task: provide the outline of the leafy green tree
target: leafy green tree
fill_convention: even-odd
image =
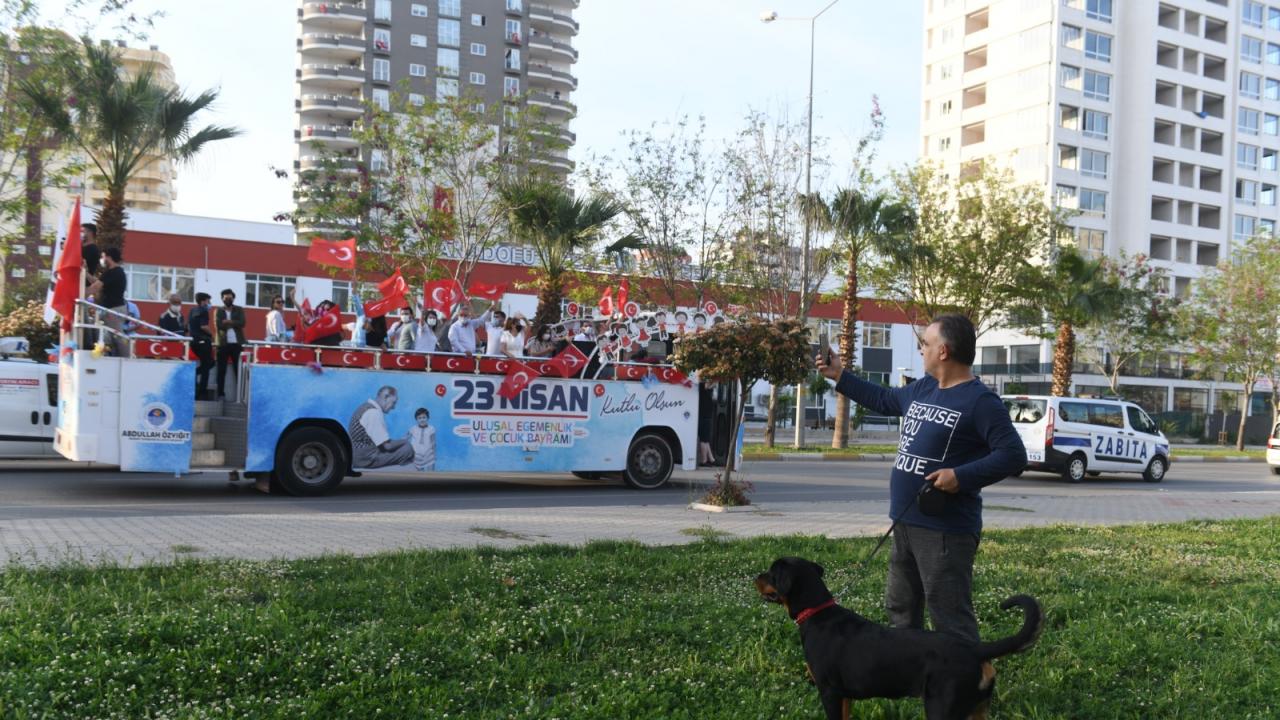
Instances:
[[[1244,450],[1244,432],[1248,403],[1258,379],[1275,375],[1280,354],[1280,324],[1276,317],[1276,308],[1280,306],[1280,239],[1267,235],[1258,235],[1235,248],[1231,259],[1223,261],[1194,284],[1191,296],[1179,310],[1179,321],[1196,359],[1202,366],[1221,369],[1224,379],[1243,384],[1241,414],[1236,443],[1237,450]]]
[[[538,259],[540,273],[538,294],[539,300],[532,327],[559,322],[561,318],[561,302],[566,293],[566,278],[573,268],[577,257],[591,250],[601,238],[607,227],[622,211],[621,205],[607,196],[598,193],[579,198],[561,184],[534,177],[521,177],[503,186],[502,193],[509,210],[509,225],[515,236],[533,248]]]
[[[44,303],[42,299],[29,301],[14,308],[0,317],[0,337],[24,337],[28,343],[28,357],[39,362],[47,362],[48,354],[46,349],[58,346],[60,342],[58,324],[44,321]]]
[[[66,86],[47,86],[30,77],[19,82],[20,90],[54,133],[82,151],[104,180],[107,193],[97,217],[99,245],[124,249],[125,215],[124,194],[128,183],[149,155],[162,155],[183,163],[191,160],[209,143],[238,136],[239,129],[214,125],[194,129],[195,116],[215,102],[219,92],[210,90],[190,98],[179,90],[162,87],[149,70],[129,79],[121,72],[118,54],[110,47],[98,45],[86,37],[82,39],[82,61],[68,66]]]
[[[737,437],[742,423],[744,408],[749,403],[751,390],[758,381],[766,380],[776,387],[792,386],[805,381],[813,369],[808,328],[799,320],[787,318],[770,321],[754,319],[716,325],[706,332],[681,338],[675,349],[673,361],[677,368],[688,373],[697,372],[701,382],[720,382],[737,383],[738,397],[737,409],[730,427],[731,451],[723,473],[718,476],[716,484],[703,500],[709,503],[725,505],[749,504],[744,484],[733,479]]]
[[[829,201],[816,194],[810,198],[803,198],[821,231],[833,233],[836,239],[835,252],[844,255],[846,266],[842,299],[842,323],[839,343],[843,367],[856,367],[856,326],[859,310],[860,271],[873,254],[886,252],[914,227],[915,219],[909,206],[895,201],[886,193],[864,192],[854,188],[839,188]],[[838,393],[836,403],[835,425],[832,448],[847,448],[848,440],[850,407],[848,398]]]
[[[1141,354],[1157,348],[1166,348],[1180,344],[1176,315],[1180,300],[1158,291],[1167,281],[1167,272],[1150,264],[1146,255],[1104,259],[1107,274],[1118,284],[1124,296],[1124,302],[1117,313],[1091,322],[1079,331],[1079,341],[1086,346],[1100,348],[1106,355],[1105,371],[1111,393],[1119,395],[1119,379],[1125,369]]]

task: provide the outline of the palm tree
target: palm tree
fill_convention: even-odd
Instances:
[[[26,82],[20,88],[57,135],[84,151],[104,180],[108,192],[97,217],[97,242],[103,247],[124,247],[125,212],[124,197],[126,186],[146,158],[157,155],[183,162],[190,161],[206,144],[241,134],[237,128],[210,125],[193,132],[193,116],[212,105],[219,93],[213,89],[192,97],[159,84],[149,69],[130,79],[124,75],[116,52],[110,47],[98,45],[83,37],[83,61],[69,67],[69,81],[64,89]]]
[[[1015,324],[1035,330],[1043,337],[1054,337],[1051,393],[1056,396],[1066,396],[1070,390],[1075,354],[1076,331],[1101,320],[1115,316],[1123,308],[1128,296],[1108,267],[1105,258],[1089,259],[1071,244],[1058,248],[1052,261],[1046,265],[1027,268],[1019,283],[1024,303],[1011,312]]]
[[[843,366],[852,369],[856,363],[855,334],[860,302],[858,298],[860,269],[871,252],[887,252],[890,245],[914,227],[915,217],[908,205],[894,201],[884,193],[869,194],[853,188],[838,188],[829,203],[817,194],[801,197],[802,208],[811,216],[819,230],[835,233],[847,259],[840,340],[840,353]],[[833,448],[847,447],[849,431],[849,398],[837,393],[836,402],[836,421],[832,443]]]
[[[522,177],[505,184],[501,191],[510,211],[509,223],[513,232],[535,250],[542,275],[538,306],[533,321],[534,328],[561,320],[561,302],[565,292],[565,279],[572,266],[574,253],[591,247],[599,239],[607,224],[623,211],[622,205],[602,194],[593,194],[586,198],[574,196],[570,191],[558,184],[534,177]]]

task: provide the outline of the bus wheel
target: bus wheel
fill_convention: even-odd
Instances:
[[[667,483],[673,471],[673,452],[667,440],[659,435],[646,433],[639,435],[633,439],[627,454],[626,468],[623,474],[624,482],[633,488],[647,490],[656,489]]]
[[[331,432],[323,428],[304,426],[292,430],[283,437],[277,449],[275,474],[282,489],[292,496],[318,496],[328,494],[343,480],[347,462],[342,442]]]
[[[1073,483],[1078,483],[1082,482],[1087,472],[1087,458],[1081,453],[1076,453],[1068,458],[1066,466],[1063,471],[1063,478],[1067,481]]]
[[[1155,483],[1161,482],[1167,470],[1167,464],[1165,460],[1162,456],[1158,455],[1152,458],[1143,474],[1143,478],[1146,482]]]

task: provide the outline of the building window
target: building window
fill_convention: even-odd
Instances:
[[[1280,45],[1272,43],[1267,43],[1266,51],[1267,63],[1274,65],[1280,65]]]
[[[370,153],[370,169],[373,173],[387,170],[386,150],[378,149],[372,149]]]
[[[941,102],[939,108],[940,108],[939,113],[942,117],[951,114],[953,108],[953,104],[952,100],[946,100]]]
[[[1280,30],[1280,8],[1270,7],[1268,9],[1267,20],[1267,24],[1270,29],[1276,30]]]
[[[470,45],[470,54],[477,56],[487,56],[487,49],[485,44],[472,42]]]
[[[1077,247],[1085,254],[1094,257],[1098,257],[1104,254],[1106,231],[1094,229],[1077,228]]]
[[[1235,199],[1240,204],[1249,206],[1253,206],[1257,204],[1259,188],[1259,182],[1251,180],[1239,179],[1236,182]]]
[[[1263,133],[1270,135],[1275,135],[1280,134],[1280,116],[1274,115],[1266,112],[1263,117]]]
[[[521,24],[519,20],[507,19],[505,23],[505,37],[507,41],[517,44],[521,43]]]
[[[1237,143],[1237,167],[1242,169],[1251,170],[1258,170],[1259,166],[1259,147],[1242,143]]]
[[[125,267],[128,276],[127,283],[130,298],[139,301],[167,301],[170,294],[177,293],[184,302],[194,302],[195,271],[191,269],[127,263]]]
[[[1234,218],[1233,235],[1233,239],[1237,241],[1242,241],[1247,240],[1255,234],[1256,230],[1256,218],[1250,216],[1236,215]]]
[[[1280,100],[1280,80],[1272,78],[1266,78],[1264,89],[1265,98],[1269,100]]]
[[[938,139],[937,147],[940,152],[949,150],[951,143],[951,136],[944,136],[939,138]]]
[[[417,93],[408,93],[408,99],[411,104],[417,107],[425,106],[426,100],[424,95]]]
[[[281,276],[246,273],[245,278],[246,287],[245,307],[254,307],[269,308],[273,297],[278,295],[284,298],[287,307],[292,307],[289,297],[296,286],[296,278]]]
[[[474,72],[469,72],[469,80],[472,85],[486,85],[486,77],[484,73]]]
[[[1079,108],[1072,106],[1064,105],[1060,105],[1059,110],[1059,123],[1062,128],[1070,130],[1079,130]]]
[[[520,50],[511,48],[505,50],[504,67],[507,70],[514,70],[518,71],[521,67]]]
[[[426,77],[427,73],[426,65],[415,63],[409,63],[409,75],[413,77]]]
[[[1104,179],[1108,177],[1108,173],[1109,157],[1108,153],[1085,148],[1081,150],[1080,159],[1080,173],[1085,176]]]
[[[410,34],[410,41],[412,47],[427,47],[428,44],[426,35],[418,34]]]
[[[448,77],[457,77],[459,73],[460,63],[460,58],[459,51],[455,49],[438,48],[437,53],[437,70],[438,74]]]
[[[1081,76],[1081,72],[1080,67],[1064,64],[1060,66],[1060,83],[1062,87],[1075,90],[1081,90],[1080,80]]]
[[[522,12],[522,0],[506,0],[506,10],[510,12]]]
[[[1061,207],[1070,209],[1077,207],[1077,188],[1074,186],[1062,184],[1055,185],[1055,204]]]
[[[374,29],[374,35],[373,44],[375,51],[390,52],[391,36],[390,31],[382,28]]]
[[[1085,97],[1105,101],[1109,101],[1110,95],[1111,77],[1110,75],[1089,70],[1084,70],[1084,78],[1083,93]]]
[[[1063,169],[1074,170],[1078,169],[1078,149],[1074,146],[1058,145],[1058,166]]]
[[[456,47],[460,46],[460,22],[457,20],[445,19],[438,19],[438,33],[437,42],[441,45]]]
[[[25,255],[27,250],[26,245],[22,244],[12,244],[9,249],[10,253],[16,255]]]
[[[471,106],[471,110],[474,114],[481,115],[485,113],[486,109],[486,105],[483,103],[476,103]]]
[[[1104,140],[1109,138],[1109,114],[1087,109],[1083,111],[1082,133],[1086,136]]]
[[[37,246],[37,251],[39,255],[44,256],[51,256],[52,252],[52,249],[49,245],[41,245]]]
[[[1261,152],[1261,158],[1260,169],[1264,170],[1273,171],[1280,169],[1280,164],[1277,163],[1278,150],[1272,149],[1263,149]]]
[[[374,16],[375,20],[380,20],[387,21],[391,20],[392,15],[391,4],[391,0],[376,0],[375,5],[375,11]]]
[[[1258,64],[1262,63],[1262,51],[1263,45],[1262,40],[1248,36],[1241,36],[1241,44],[1240,57],[1242,61]]]
[[[436,83],[436,98],[437,102],[443,102],[451,98],[455,98],[459,96],[459,81],[454,78],[437,78]]]
[[[11,268],[11,277],[20,279],[25,278],[26,274],[25,269],[17,267]]]
[[[888,323],[881,323],[863,322],[862,335],[862,348],[879,348],[886,349],[891,347],[891,333],[892,325]]]
[[[1260,28],[1263,27],[1263,18],[1264,6],[1260,3],[1247,0],[1243,3],[1241,20],[1243,24]]]
[[[948,80],[953,76],[954,68],[952,63],[945,63],[940,66],[939,71],[940,80]]]
[[[451,17],[461,17],[461,0],[439,0],[438,5],[438,14]]]
[[[415,3],[411,5],[411,15],[415,17],[428,17],[428,7],[425,5]]]
[[[1105,217],[1106,213],[1106,205],[1107,193],[1101,191],[1086,189],[1082,188],[1079,192],[1078,199],[1078,207],[1082,214],[1101,217]]]
[[[1269,236],[1275,236],[1275,221],[1270,219],[1260,218],[1257,225],[1257,233]]]
[[[384,112],[390,111],[390,97],[389,90],[384,88],[374,88],[372,91],[372,102]]]
[[[1260,114],[1259,111],[1241,107],[1238,110],[1238,130],[1243,133],[1253,135],[1259,135]]]
[[[520,82],[518,77],[504,77],[504,97],[511,98],[518,97],[520,93]]]
[[[390,82],[390,61],[386,59],[376,58],[373,61],[373,81]]]
[[[1081,49],[1083,34],[1081,27],[1072,25],[1064,24],[1061,31],[1061,41],[1063,46],[1077,50]]]
[[[1110,62],[1112,54],[1112,36],[1091,31],[1086,31],[1085,36],[1085,56],[1088,58],[1106,62]]]
[[[1261,99],[1262,81],[1262,77],[1256,74],[1242,71],[1240,75],[1239,91],[1241,96],[1246,98],[1257,99]]]
[[[482,14],[477,13],[473,13],[471,16],[471,25],[478,27],[484,27],[486,24],[486,17]]]
[[[1260,187],[1259,198],[1259,202],[1261,205],[1274,207],[1276,204],[1276,185],[1263,183]]]
[[[1113,0],[1086,0],[1086,16],[1090,18],[1110,23],[1113,16],[1112,6]]]

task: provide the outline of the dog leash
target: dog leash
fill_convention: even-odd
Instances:
[[[910,502],[896,518],[894,518],[889,529],[880,538],[877,544],[862,562],[857,566],[855,574],[860,574],[881,548],[890,536],[899,522],[910,510],[921,496],[933,486],[930,482],[926,481],[921,487],[919,491],[913,495]]]

